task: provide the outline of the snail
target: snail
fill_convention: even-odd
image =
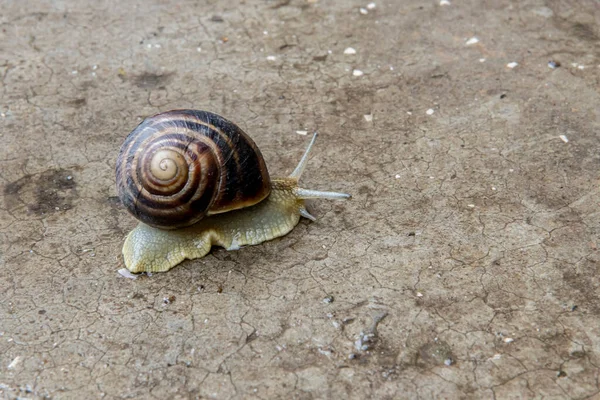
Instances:
[[[349,194],[300,188],[298,182],[306,166],[309,153],[317,137],[316,132],[295,170],[288,177],[270,178],[265,162],[260,151],[252,139],[235,124],[220,116],[206,111],[190,110],[174,110],[148,117],[129,134],[121,147],[116,166],[116,182],[119,198],[130,213],[141,222],[126,237],[122,252],[126,268],[132,272],[166,272],[184,260],[204,257],[214,245],[237,251],[242,246],[258,244],[288,234],[298,223],[301,217],[316,220],[305,208],[305,200],[314,198],[333,199],[349,199]]]

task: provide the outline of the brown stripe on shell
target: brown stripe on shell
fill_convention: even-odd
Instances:
[[[208,214],[215,214],[256,204],[270,193],[270,180],[263,158],[254,142],[236,125],[213,113],[193,110],[175,110],[147,118],[127,137],[121,149],[116,167],[117,189],[122,202],[131,213],[144,223],[163,228],[172,229],[193,224]],[[187,172],[187,181],[179,180],[175,177],[146,179],[150,174],[150,163],[154,154],[162,149],[170,149],[181,156],[176,156],[177,171]]]

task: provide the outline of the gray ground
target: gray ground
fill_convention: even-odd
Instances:
[[[0,393],[6,398],[357,398],[588,398],[598,396],[600,363],[599,145],[600,123],[600,5],[595,0],[451,0],[451,4],[419,0],[376,1],[375,9],[355,0],[207,1],[45,1],[0,1],[0,15]],[[295,132],[318,130],[321,134],[303,182],[306,187],[351,192],[352,202],[311,202],[318,223],[303,222],[285,238],[233,252],[217,249],[203,260],[189,261],[167,273],[128,279],[118,274],[123,237],[137,224],[116,200],[113,169],[121,141],[144,116],[175,108],[204,108],[228,117],[248,131],[262,149],[273,176],[292,171],[310,138]],[[343,54],[351,46],[357,54]]]

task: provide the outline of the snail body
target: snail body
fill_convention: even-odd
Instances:
[[[232,251],[247,245],[254,245],[285,235],[293,229],[302,217],[315,220],[305,208],[305,200],[311,198],[346,199],[351,197],[342,193],[317,191],[299,188],[298,182],[307,163],[310,150],[316,139],[315,133],[297,168],[286,178],[270,178],[261,153],[250,137],[234,124],[215,114],[193,110],[177,110],[146,118],[125,140],[117,161],[116,174],[119,197],[126,207],[141,223],[127,235],[123,248],[124,263],[130,272],[166,272],[184,260],[204,257],[214,244]]]

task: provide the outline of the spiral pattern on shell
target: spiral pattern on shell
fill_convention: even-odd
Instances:
[[[252,139],[233,123],[218,115],[206,111],[190,110],[176,110],[159,114],[146,119],[128,135],[120,150],[116,167],[117,191],[122,202],[135,217],[146,224],[161,228],[172,229],[191,225],[208,215],[220,213],[254,205],[267,197],[270,191],[270,179],[263,157]]]

